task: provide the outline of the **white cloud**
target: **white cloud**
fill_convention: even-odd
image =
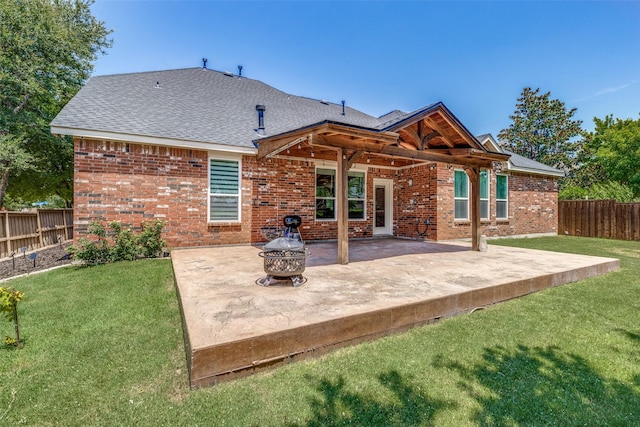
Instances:
[[[570,102],[575,103],[583,101],[604,95],[618,92],[627,88],[635,84],[637,81],[633,80],[617,87],[608,87],[598,91],[593,94],[580,98],[579,98]]]

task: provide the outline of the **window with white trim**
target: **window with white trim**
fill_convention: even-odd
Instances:
[[[240,184],[241,180],[240,175],[240,162],[237,160],[210,158],[209,179],[209,221],[216,222],[235,222],[240,221],[240,192],[241,188]]]
[[[316,219],[322,220],[335,219],[336,213],[336,171],[331,169],[319,169],[316,170]]]
[[[349,219],[360,220],[365,220],[365,173],[363,172],[350,171],[348,174],[348,198],[349,210],[348,215]]]
[[[454,170],[454,220],[469,220],[469,184],[466,172],[459,170]]]
[[[490,216],[489,203],[489,171],[485,169],[480,171],[480,220],[489,220]]]
[[[508,219],[508,176],[504,175],[496,174],[496,219]]]
[[[337,183],[336,169],[317,168],[316,173],[316,219],[321,220],[336,220],[337,205],[336,194]],[[349,211],[348,212],[348,218],[355,220],[365,220],[365,215],[366,196],[365,192],[366,184],[365,173],[357,171],[349,171],[347,176],[348,198]]]

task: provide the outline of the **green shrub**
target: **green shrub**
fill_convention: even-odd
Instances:
[[[608,182],[594,184],[587,192],[588,197],[595,200],[602,199],[613,199],[619,202],[630,202],[634,201],[634,195],[631,188],[616,181],[606,181]]]
[[[580,187],[574,185],[570,185],[563,189],[558,195],[558,199],[563,200],[581,200],[586,198],[586,190]]]
[[[95,237],[89,239],[84,237],[79,238],[77,244],[69,246],[68,251],[74,259],[82,260],[89,265],[94,265],[127,260],[131,261],[141,257],[159,257],[166,242],[160,237],[165,223],[159,220],[143,223],[141,233],[137,236],[131,227],[123,228],[119,221],[110,221],[108,225],[110,229],[109,234],[103,224],[95,220],[89,224],[88,232]]]
[[[123,229],[121,224],[118,220],[109,222],[109,227],[113,230],[114,234],[113,240],[114,242],[113,246],[110,251],[111,261],[114,262],[124,260],[132,261],[136,259],[141,251],[138,245],[137,239],[130,227]]]
[[[586,199],[593,200],[615,200],[621,203],[635,201],[633,192],[630,187],[627,186],[616,181],[607,181],[602,183],[597,183],[586,189],[574,185],[570,185],[565,188],[559,193],[558,198],[561,200],[582,200]]]
[[[76,245],[71,245],[67,250],[72,257],[72,258],[81,260],[90,265],[95,265],[109,262],[111,257],[109,244],[106,237],[106,228],[98,221],[92,221],[88,227],[89,234],[94,235],[94,239],[88,239],[84,237],[79,238]]]
[[[141,233],[137,240],[142,252],[142,256],[150,258],[154,258],[159,257],[166,243],[161,237],[161,233],[164,226],[164,222],[156,219],[152,221],[143,223]]]

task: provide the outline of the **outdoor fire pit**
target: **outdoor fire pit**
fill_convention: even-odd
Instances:
[[[285,229],[283,237],[279,237],[265,244],[264,249],[259,254],[264,260],[264,270],[267,276],[256,281],[256,283],[262,286],[269,286],[280,281],[289,281],[294,287],[298,287],[307,281],[302,275],[305,269],[308,252],[298,230],[301,220],[299,216],[287,216],[284,220]]]

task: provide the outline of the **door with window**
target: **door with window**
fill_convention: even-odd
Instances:
[[[374,192],[373,235],[392,235],[393,233],[392,221],[393,217],[392,206],[392,180],[374,179]]]

